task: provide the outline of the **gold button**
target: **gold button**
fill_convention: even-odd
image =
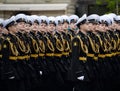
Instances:
[[[74,42],[74,46],[77,46],[77,42]]]

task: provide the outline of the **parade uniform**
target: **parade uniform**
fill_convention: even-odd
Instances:
[[[88,45],[88,40],[86,39],[86,35],[84,34],[80,31],[79,31],[76,37],[73,39],[72,44],[72,58],[73,56],[72,63],[72,68],[73,72],[72,70],[73,73],[76,77],[76,79],[78,82],[75,87],[75,91],[80,91],[80,90],[84,91],[88,91],[89,88],[90,90],[90,86],[89,81],[90,83],[90,77],[94,74],[91,74],[91,70],[92,71],[90,67],[89,66],[88,62],[87,61]],[[86,15],[83,15],[78,21],[77,25],[79,26],[80,24],[84,24],[86,19]],[[75,81],[75,78],[74,79]]]
[[[13,91],[19,90],[23,90],[24,91],[24,84],[22,84],[22,82],[20,80],[20,74],[18,74],[22,71],[18,71],[19,67],[18,65],[17,67],[17,57],[19,52],[18,52],[17,48],[17,44],[15,34],[10,33],[9,32],[7,36],[6,34],[6,37],[3,42],[2,49],[2,59],[3,63],[1,69],[2,67],[1,78],[3,82],[3,88],[7,90],[5,91],[11,91],[9,90],[13,89]],[[8,20],[5,20],[4,25],[4,27],[8,28],[12,26],[14,26],[15,22],[14,17],[12,17]],[[19,81],[18,83],[16,82]],[[11,31],[10,29],[9,31]]]
[[[100,16],[96,14],[92,14],[87,17],[85,13],[81,18],[75,15],[71,15],[69,18],[67,15],[57,16],[56,18],[52,16],[48,17],[44,16],[39,16],[35,15],[27,16],[24,14],[18,14],[9,18],[10,19],[2,20],[0,18],[0,28],[5,28],[9,31],[7,35],[4,30],[0,33],[0,89],[2,90],[9,91],[13,90],[14,91],[46,91],[50,90],[55,91],[105,91],[111,91],[119,89],[120,81],[119,83],[120,77],[120,61],[119,63],[120,55],[120,38],[119,33],[120,35],[119,26],[120,20],[120,16],[116,15],[112,13]],[[26,28],[26,24],[30,24],[29,30],[25,30]],[[117,27],[111,26],[115,23]],[[43,30],[44,22],[46,27]],[[20,26],[24,23],[24,27]],[[75,31],[79,28],[79,31]]]

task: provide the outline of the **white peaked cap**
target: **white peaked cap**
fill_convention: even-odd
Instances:
[[[120,15],[116,16],[115,20],[118,21],[120,20]]]
[[[100,22],[102,22],[103,21],[108,23],[108,25],[111,25],[112,24],[111,17],[110,19],[109,15],[104,15],[100,16]]]
[[[75,20],[77,21],[79,18],[77,15],[72,15],[69,17],[70,21],[74,19]]]
[[[31,22],[33,25],[34,20],[32,19],[34,18],[28,15],[26,17],[26,21],[29,22]]]
[[[112,17],[114,21],[114,19],[115,19],[117,15],[114,13],[109,13],[108,15]]]
[[[15,22],[15,16],[12,16],[12,17],[8,19],[3,22],[3,27],[5,27],[11,23],[11,22]]]
[[[32,20],[33,22],[31,23],[33,23],[37,20],[40,25],[41,21],[41,18],[39,16],[35,15],[31,15]]]
[[[15,19],[16,21],[20,19],[24,19],[26,22],[26,15],[21,13],[19,15],[18,13],[15,17]]]
[[[49,18],[48,16],[49,23],[50,21],[55,22],[55,17],[51,16]]]
[[[112,25],[114,22],[114,20],[112,16],[108,15],[107,16],[110,20]]]
[[[92,14],[88,16],[87,19],[87,20],[91,20],[94,19],[95,21],[99,21],[100,20],[100,16],[96,14]]]
[[[55,19],[56,26],[57,24],[58,26],[58,22],[64,23],[63,22],[63,20],[61,16],[57,16]]]
[[[68,16],[67,15],[63,15],[61,16],[63,20],[63,23],[65,19],[69,24],[70,22],[70,20]]]
[[[78,25],[79,24],[86,19],[87,19],[87,15],[85,14],[80,18],[79,19],[75,25]]]
[[[49,22],[48,17],[44,15],[42,15],[41,17],[40,15],[41,21],[46,21],[47,25]]]

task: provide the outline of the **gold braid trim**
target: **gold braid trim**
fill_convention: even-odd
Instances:
[[[120,51],[120,38],[119,40],[118,51]]]
[[[18,46],[23,53],[27,50],[25,50],[25,45],[23,41],[17,36],[14,36],[17,38]]]
[[[83,42],[80,36],[77,36],[77,37],[80,41],[82,51],[87,54],[88,54],[88,48],[86,44],[83,44]]]
[[[73,50],[71,50],[72,48],[72,42],[71,42],[73,39],[73,38],[72,34],[68,34],[70,33],[67,34],[70,36],[70,52]]]
[[[38,53],[39,51],[39,47],[37,41],[34,39],[33,38],[31,35],[30,37],[32,41],[32,45],[35,52]]]
[[[109,46],[110,44],[107,39],[103,39],[105,40],[103,43],[104,52],[108,52],[110,47]]]
[[[0,52],[2,49],[2,41],[0,44]],[[4,40],[4,37],[2,35],[1,38],[2,39]]]
[[[26,49],[25,53],[28,54],[31,50],[30,49],[30,45],[28,44],[26,45]]]
[[[108,51],[107,50],[107,47],[106,42],[103,41],[99,35],[97,35],[97,36],[99,40],[100,45],[104,52]]]
[[[64,40],[64,45],[63,43],[64,47],[65,52],[66,51],[70,51],[70,47],[69,43],[65,38]]]
[[[70,40],[71,42],[73,38],[72,34],[69,34],[68,32],[68,35],[70,36]]]
[[[89,41],[91,45],[92,49],[95,53],[99,53],[99,45],[96,43],[95,43],[94,39],[93,41],[89,35],[88,37]]]
[[[45,53],[45,45],[43,41],[44,40],[39,40],[39,48],[42,53]]]
[[[107,47],[108,51],[112,51],[110,50],[114,49],[112,50],[116,49],[116,42],[112,37],[112,40],[109,34],[107,34],[107,35],[109,39],[107,39],[108,49]],[[112,44],[113,42],[113,46],[112,48]]]
[[[113,47],[111,48],[114,50],[116,50],[117,46],[117,44],[115,40],[113,39],[110,41],[113,43]]]
[[[64,51],[63,45],[60,40],[60,38],[59,40],[57,36],[54,36],[56,40],[56,46],[57,50],[61,52]]]
[[[18,54],[19,54],[17,49],[15,45],[11,42],[9,38],[5,39],[9,42],[10,48],[13,55],[18,56]]]
[[[47,47],[48,47],[50,51],[54,52],[55,50],[53,44],[49,38],[47,37],[49,36],[45,36],[47,40]]]
[[[117,36],[116,46],[116,50],[118,50],[119,46],[119,42],[120,44],[119,39],[119,35],[118,34],[114,34]]]
[[[100,46],[96,43],[95,45],[96,49],[96,53],[99,53],[99,50]]]
[[[69,42],[65,39],[64,39],[62,35],[61,35],[63,46],[64,51],[66,52],[70,52],[70,47]]]
[[[101,48],[103,44],[103,42],[99,35],[97,34],[96,36],[98,37]]]

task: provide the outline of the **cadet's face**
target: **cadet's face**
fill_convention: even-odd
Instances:
[[[70,28],[72,29],[76,29],[78,27],[74,24],[76,23],[70,23]]]
[[[88,23],[88,30],[91,30],[89,31],[93,30],[93,24],[92,23]]]
[[[62,32],[63,31],[62,24],[58,24],[56,27],[56,30],[60,32]]]
[[[109,29],[109,26],[106,26],[106,31],[110,30]]]
[[[66,22],[64,22],[63,27],[63,29],[68,29],[69,24]]]
[[[95,31],[98,31],[99,29],[99,24],[96,24],[95,27]]]
[[[93,31],[96,32],[94,31],[98,30],[98,24],[93,24]]]
[[[3,28],[3,32],[1,33],[8,34],[8,30],[5,28]]]
[[[31,25],[29,24],[25,24],[25,31],[28,32],[31,30]]]
[[[20,30],[25,30],[25,22],[21,22],[17,23],[17,29]]]
[[[34,29],[36,32],[39,28],[39,25],[37,23],[33,23],[31,27],[33,31]]]
[[[3,27],[0,26],[0,32],[2,32],[3,31]]]
[[[113,23],[112,26],[112,28],[115,28],[118,24],[117,23]]]
[[[83,30],[87,31],[89,27],[88,26],[86,23],[81,25],[80,24],[80,29]]]
[[[47,24],[45,23],[41,23],[39,27],[40,29],[40,31],[45,32],[47,27]]]
[[[105,32],[105,24],[99,24],[99,31],[104,32]]]
[[[56,27],[54,24],[49,24],[48,27],[49,25],[49,30],[52,31],[54,31]]]
[[[10,32],[15,33],[17,33],[17,30],[16,25],[13,25],[8,28]]]
[[[116,27],[111,28],[114,29],[120,30],[120,23],[118,23],[117,22]]]
[[[112,26],[113,31],[115,29],[120,30],[120,23],[113,23]]]
[[[111,26],[110,24],[108,28],[110,29],[108,30],[110,30],[114,29],[113,28],[112,24]]]
[[[47,25],[45,23],[41,23],[40,25],[40,29],[41,28],[45,29]]]

